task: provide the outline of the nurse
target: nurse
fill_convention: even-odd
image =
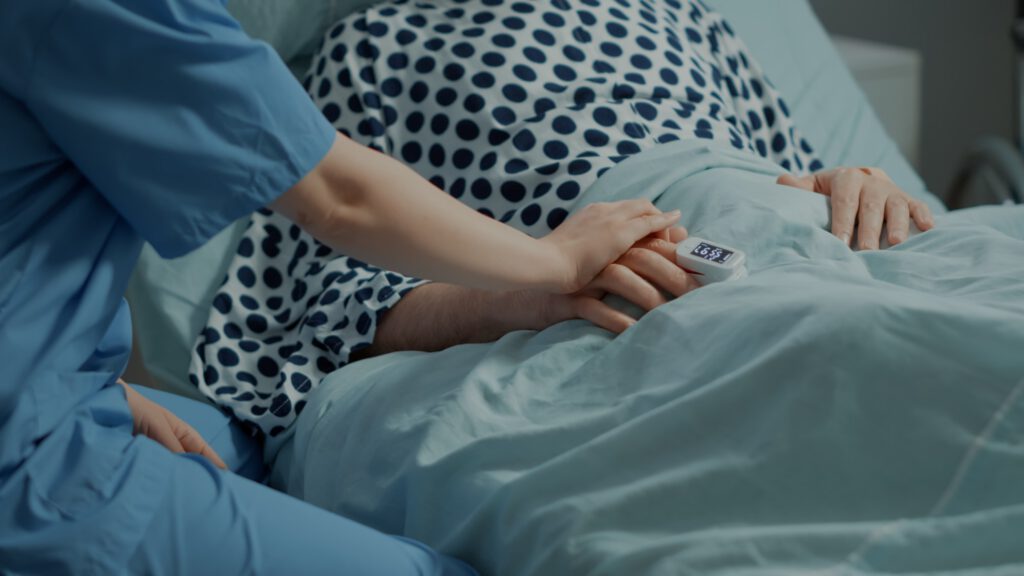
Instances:
[[[390,159],[338,136],[269,48],[248,38],[216,0],[36,0],[0,4],[0,325],[0,573],[353,574],[472,574],[467,566],[413,541],[387,536],[271,490],[223,467],[259,477],[258,450],[239,444],[243,436],[214,411],[117,384],[130,349],[130,315],[121,297],[143,241],[149,241],[165,258],[185,254],[246,213],[267,204],[337,250],[406,274],[483,288],[577,293],[637,240],[672,227],[679,214],[662,213],[643,200],[587,208],[539,241],[477,214]],[[592,301],[590,315],[613,313]]]

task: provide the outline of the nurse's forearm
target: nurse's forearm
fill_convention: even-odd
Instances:
[[[537,289],[561,291],[572,282],[573,264],[552,246],[478,213],[434,187],[410,169],[393,159],[339,136],[321,165],[271,207],[289,217],[324,243],[343,253],[404,274],[484,289]]]

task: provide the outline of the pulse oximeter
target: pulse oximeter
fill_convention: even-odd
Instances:
[[[690,237],[677,245],[676,252],[677,263],[696,278],[702,285],[741,278],[747,275],[745,264],[745,254],[737,249],[696,237]]]

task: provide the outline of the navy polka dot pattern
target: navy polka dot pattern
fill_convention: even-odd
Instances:
[[[326,35],[304,85],[327,119],[345,136],[397,158],[470,207],[538,237],[562,223],[592,183],[613,165],[659,144],[688,139],[710,139],[771,160],[797,173],[821,168],[810,144],[797,133],[783,101],[725,20],[698,0],[558,0],[550,3],[500,0],[391,0],[340,21]],[[422,281],[387,272],[332,251],[277,214],[262,209],[254,215],[210,311],[209,322],[194,348],[191,379],[207,396],[264,433],[273,435],[288,428],[321,378],[349,362],[352,353],[372,343],[379,317]]]

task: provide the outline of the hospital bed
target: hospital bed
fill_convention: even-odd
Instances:
[[[949,222],[962,236],[923,235],[907,243],[929,255],[924,259],[896,250],[860,258],[825,233],[827,211],[822,198],[766,184],[771,169],[743,157],[683,147],[667,180],[643,179],[624,164],[596,186],[591,200],[625,189],[665,188],[658,200],[684,202],[699,229],[726,239],[742,232],[706,215],[736,210],[797,241],[761,247],[763,282],[755,293],[740,285],[702,292],[647,316],[637,329],[615,340],[580,322],[564,323],[538,334],[517,332],[494,344],[459,346],[437,354],[399,353],[355,363],[325,379],[295,429],[266,445],[276,486],[383,530],[416,537],[496,574],[792,574],[915,573],[1024,574],[1024,389],[1024,364],[1009,350],[1024,343],[1020,262],[996,271],[991,282],[968,275],[930,280],[923,260],[948,267],[942,251],[955,244],[988,266],[1004,265],[1024,237],[1019,208],[997,214],[985,208]],[[826,165],[878,165],[906,190],[945,211],[893,145],[805,0],[710,0],[710,6],[725,13],[787,99],[797,122]],[[168,262],[145,249],[129,290],[141,360],[160,388],[198,398],[187,379],[189,351],[242,232],[240,222],[191,255]],[[737,196],[743,186],[764,187],[764,197],[744,213]],[[751,311],[747,322],[715,321],[744,313],[742,303],[773,299],[776,304]],[[892,298],[882,306],[855,290],[861,283],[868,292],[892,285]],[[800,293],[834,271],[829,295]],[[920,297],[929,288],[946,294],[942,301]],[[962,310],[949,305],[964,294]]]
[[[888,136],[831,43],[806,0],[773,0],[751,3],[738,0],[715,0],[709,4],[729,17],[790,104],[798,125],[813,143],[826,166],[865,165],[882,167],[905,189],[928,200],[936,208],[942,203],[925,189],[925,185]],[[212,298],[224,274],[245,223],[239,222],[193,253],[173,261],[161,260],[148,245],[140,260],[128,294],[136,324],[136,337],[141,359],[157,385],[177,393],[202,399],[187,379],[189,349],[205,321]],[[318,31],[308,17],[275,8],[280,3],[237,0],[243,25],[257,35],[268,39],[282,52],[290,57],[291,68],[300,74]],[[307,2],[294,3],[328,21],[345,13],[341,7],[354,8],[372,3],[366,0],[354,2]],[[285,22],[275,26],[274,18],[285,18]]]

